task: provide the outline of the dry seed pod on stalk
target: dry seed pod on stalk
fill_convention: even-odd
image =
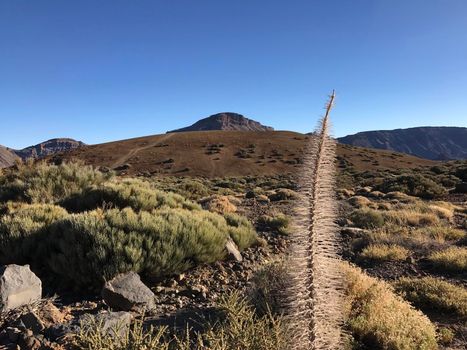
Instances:
[[[288,260],[290,282],[286,297],[286,307],[293,335],[292,350],[326,349],[339,349],[343,347],[343,339],[341,331],[343,308],[343,277],[339,268],[338,245],[338,231],[335,222],[337,207],[335,196],[335,142],[329,135],[329,117],[335,98],[335,93],[333,92],[326,106],[326,112],[314,134],[310,135],[308,144],[304,153],[304,163],[300,181],[300,196],[296,209],[291,238],[290,251]]]

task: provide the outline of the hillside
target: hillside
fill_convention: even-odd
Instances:
[[[343,137],[338,139],[340,143],[370,148],[390,150],[410,154],[418,157],[435,160],[467,159],[467,128],[459,127],[417,127],[415,128],[361,132],[356,134]]]
[[[0,168],[4,168],[13,165],[15,161],[19,159],[19,157],[15,154],[13,150],[10,149],[0,145]]]
[[[216,177],[252,175],[268,175],[294,173],[298,170],[307,135],[285,131],[245,132],[240,131],[211,131],[207,132],[195,132],[173,133],[143,137],[83,147],[50,158],[57,163],[66,160],[81,160],[88,164],[116,169],[130,175],[180,175]],[[436,164],[435,162],[393,152],[372,150],[339,144],[338,149],[339,160],[360,171],[370,169],[393,168],[411,168],[419,166]]]
[[[219,113],[200,120],[190,126],[170,131],[169,133],[175,132],[198,131],[222,130],[253,131],[273,131],[273,127],[265,126],[258,122],[247,118],[240,114],[229,112],[222,112],[224,113]]]

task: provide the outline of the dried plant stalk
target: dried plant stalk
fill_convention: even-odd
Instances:
[[[337,209],[336,200],[334,195],[335,183],[335,153],[336,143],[329,135],[329,117],[335,98],[334,91],[327,104],[325,115],[320,122],[316,133],[310,136],[310,140],[305,151],[303,173],[300,178],[300,198],[296,210],[291,239],[289,259],[289,270],[290,284],[286,294],[288,315],[294,340],[290,347],[294,350],[327,349],[337,349],[342,348],[343,344],[341,329],[343,314],[343,277],[339,267],[338,251],[339,247],[338,232],[335,220]]]

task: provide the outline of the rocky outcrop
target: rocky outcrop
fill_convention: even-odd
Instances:
[[[55,139],[51,139],[33,146],[28,147],[21,150],[16,150],[15,153],[23,160],[31,158],[36,159],[40,158],[57,153],[67,151],[84,146],[85,144],[82,142],[67,138],[57,138]]]
[[[148,310],[154,308],[154,294],[146,285],[142,283],[138,274],[134,272],[127,272],[129,273],[119,274],[111,280],[105,283],[102,292],[102,296],[106,304],[112,308],[112,309],[124,311],[135,311]]]
[[[42,293],[42,284],[40,279],[30,270],[29,265],[22,266],[18,265],[7,265],[0,268],[0,312],[5,312],[18,307],[40,300]]]
[[[183,128],[170,131],[168,133],[177,132],[198,131],[221,130],[253,131],[273,131],[273,127],[265,126],[258,122],[251,119],[247,118],[240,114],[229,112],[224,112],[222,113],[215,114],[200,120],[190,126]]]

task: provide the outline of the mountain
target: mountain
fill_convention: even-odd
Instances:
[[[178,132],[197,131],[222,130],[251,131],[273,131],[273,127],[265,126],[258,122],[247,118],[240,114],[229,112],[225,112],[216,114],[200,120],[190,126],[183,128],[170,131],[168,133]]]
[[[69,151],[86,145],[82,142],[67,138],[56,138],[19,150],[14,150],[0,145],[0,168],[12,166],[16,160],[25,160],[31,158],[36,159],[48,156],[61,152]]]
[[[18,156],[24,160],[29,158],[33,158],[35,159],[40,158],[60,152],[68,151],[85,145],[83,142],[74,140],[69,138],[54,138],[56,139],[51,139],[33,146],[28,147],[21,150],[16,150],[15,152]]]
[[[362,147],[391,150],[433,160],[467,159],[467,128],[461,127],[415,127],[415,128],[361,132],[356,134],[343,137],[337,139],[340,143]]]
[[[14,165],[15,161],[21,159],[15,154],[14,150],[8,148],[0,145],[0,169]]]
[[[286,131],[215,131],[172,133],[149,136],[81,147],[65,153],[61,153],[45,158],[57,164],[63,161],[79,160],[94,166],[117,170],[120,174],[150,176],[157,175],[219,177],[255,175],[275,175],[297,173],[301,166],[303,151],[307,143],[307,138],[315,136]],[[357,171],[400,168],[412,168],[420,166],[434,166],[436,162],[390,151],[374,150],[340,144],[337,151],[338,159]]]

